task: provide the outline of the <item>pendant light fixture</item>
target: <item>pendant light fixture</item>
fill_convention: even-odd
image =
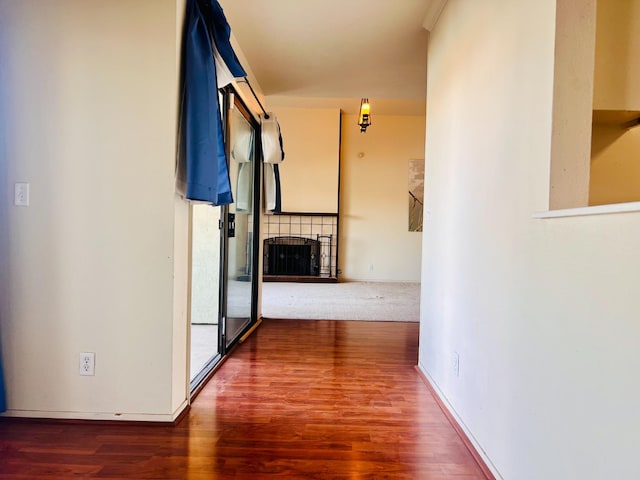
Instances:
[[[360,128],[361,133],[365,133],[367,128],[371,125],[370,104],[368,98],[362,98],[360,107],[358,124]]]

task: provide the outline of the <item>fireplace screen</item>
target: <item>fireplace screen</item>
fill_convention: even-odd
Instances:
[[[268,275],[316,276],[319,276],[319,258],[320,242],[317,240],[299,237],[273,237],[264,240],[264,251],[263,274]]]

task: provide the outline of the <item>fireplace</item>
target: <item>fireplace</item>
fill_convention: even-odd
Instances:
[[[293,276],[318,276],[320,272],[319,259],[320,241],[308,238],[287,236],[288,237],[275,237],[264,239],[264,254],[263,271],[264,275]]]
[[[265,237],[263,241],[263,272],[262,279],[266,282],[290,282],[333,283],[337,282],[338,241],[338,214],[324,213],[280,213],[264,215],[263,222]]]

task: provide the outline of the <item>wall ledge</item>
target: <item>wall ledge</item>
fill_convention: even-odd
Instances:
[[[559,218],[583,216],[602,215],[624,213],[640,212],[640,202],[631,202],[627,203],[623,203],[602,205],[574,208],[537,212],[532,215],[532,218],[540,219]]]

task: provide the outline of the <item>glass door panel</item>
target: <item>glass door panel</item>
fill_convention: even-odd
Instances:
[[[191,319],[191,391],[195,391],[236,340],[246,331],[251,323],[256,320],[256,306],[257,278],[254,273],[257,256],[254,235],[259,230],[254,213],[259,195],[255,193],[259,175],[255,168],[257,124],[249,114],[243,104],[229,89],[220,102],[226,105],[224,121],[229,167],[229,173],[234,203],[224,207],[201,204],[192,204],[191,232],[192,236],[190,313]]]
[[[226,280],[225,331],[224,330],[225,346],[229,346],[252,320],[252,308],[254,267],[253,263],[254,253],[254,240],[253,236],[254,216],[255,138],[255,130],[237,106],[232,106],[229,115],[229,171],[234,201],[228,208],[226,229],[227,239],[227,257]]]
[[[199,383],[200,379],[207,373],[220,356],[219,341],[219,324],[220,246],[220,235],[219,224],[221,208],[205,204],[193,204],[192,209],[192,250],[191,287],[190,309],[191,313],[191,344],[190,377],[192,385]]]

